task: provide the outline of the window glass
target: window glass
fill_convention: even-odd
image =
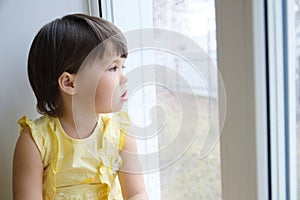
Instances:
[[[129,100],[127,105],[131,121],[131,126],[136,138],[145,181],[150,199],[221,199],[221,184],[219,134],[218,97],[223,95],[218,78],[216,55],[216,29],[214,0],[135,0],[129,1],[114,0],[102,2],[103,16],[114,22],[125,34],[130,48],[128,57],[125,64],[128,81]]]
[[[157,62],[163,67],[156,67],[156,72],[155,74],[157,82],[162,82],[170,88],[156,87],[157,102],[163,102],[163,108],[166,113],[162,119],[158,119],[158,128],[162,127],[158,134],[158,139],[159,149],[167,148],[166,152],[160,155],[159,161],[162,168],[160,171],[161,199],[221,199],[221,187],[220,154],[219,143],[212,142],[206,150],[205,155],[200,154],[207,134],[215,134],[219,132],[217,116],[213,112],[217,111],[217,72],[213,70],[217,63],[216,48],[216,33],[215,10],[214,0],[187,0],[183,1],[163,0],[153,0],[153,24],[154,28],[168,29],[179,33],[192,40],[203,50],[201,53],[192,48],[186,50],[191,62],[200,63],[200,73],[196,71],[189,62],[170,52],[157,51],[155,54]],[[194,133],[194,138],[186,147],[185,152],[176,152],[176,149],[180,149],[182,144],[173,142],[178,135],[181,138],[180,134],[187,134]],[[174,150],[178,155],[176,160],[165,167],[165,162],[174,154]]]

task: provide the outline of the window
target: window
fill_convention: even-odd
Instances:
[[[258,199],[293,200],[300,199],[299,190],[300,180],[299,176],[300,142],[298,128],[300,121],[299,112],[299,65],[299,4],[298,0],[292,1],[274,0],[251,0],[247,1],[231,0],[216,0],[214,5],[213,1],[208,0],[164,1],[135,1],[124,3],[117,0],[112,0],[107,7],[112,11],[106,14],[125,31],[144,28],[161,28],[174,30],[191,38],[203,47],[220,71],[226,87],[226,96],[220,96],[220,78],[213,75],[211,85],[217,78],[218,99],[226,102],[226,109],[219,108],[221,116],[226,114],[226,118],[220,141],[206,158],[202,160],[189,159],[190,154],[195,157],[194,147],[198,147],[197,138],[194,142],[182,156],[169,166],[158,171],[150,176],[149,183],[151,189],[150,193],[156,195],[154,199],[170,199],[179,198],[204,199],[214,199],[221,198],[225,200],[243,199],[248,200]],[[184,85],[178,83],[168,70],[172,69],[175,74],[184,66],[189,65],[176,56],[163,51],[155,51],[151,49],[141,53],[140,60],[135,63],[147,64],[163,62],[163,66],[173,66],[169,68],[152,68],[151,75],[154,80],[164,80],[173,84],[176,92],[181,92],[185,91]],[[150,96],[156,96],[150,102],[155,104],[162,100],[169,98],[164,110],[156,109],[153,116],[157,116],[156,128],[160,127],[161,122],[169,122],[164,113],[178,112],[173,105],[179,102],[170,91],[154,87],[148,89]],[[176,136],[172,135],[157,135],[151,145],[144,144],[145,152],[158,151]],[[182,78],[188,77],[187,85],[191,86],[192,90],[201,93],[202,83],[198,89],[192,83],[200,79],[192,77],[193,71],[188,72],[186,66]],[[196,95],[197,101],[209,108],[217,105],[209,100]],[[210,172],[214,171],[213,176],[207,174],[200,176],[206,166],[213,166]],[[216,10],[216,20],[212,17],[208,17],[206,24],[202,23],[206,13],[212,14]],[[172,134],[171,128],[176,128],[176,117],[172,117],[174,125],[165,126]],[[164,162],[164,156],[158,156],[156,161],[160,164]],[[212,163],[206,163],[213,154],[215,159]],[[219,116],[217,127],[222,127],[222,121]],[[210,176],[205,186],[199,186]],[[217,27],[217,39],[215,39],[215,27]],[[200,36],[204,29],[209,31]],[[220,171],[220,154],[222,178]],[[193,22],[193,17],[198,18]],[[185,92],[184,97],[189,97]]]
[[[137,127],[137,132],[143,132],[137,139],[139,143],[143,166],[146,170],[145,177],[150,199],[221,199],[221,184],[219,134],[218,97],[218,78],[216,54],[216,35],[215,8],[213,0],[163,1],[154,0],[125,2],[116,0],[114,1],[103,1],[102,8],[110,8],[103,11],[103,16],[111,20],[121,28],[129,38],[136,33],[133,43],[141,42],[138,47],[143,47],[148,44],[147,37],[143,38],[142,36],[152,33],[155,40],[156,48],[129,48],[129,56],[126,63],[130,86],[132,91],[128,105],[129,114],[131,114],[132,123]],[[177,49],[164,44],[161,38],[167,36],[165,40],[169,44],[182,45]],[[156,153],[156,159],[146,160]],[[155,170],[149,163],[157,163]],[[153,129],[148,129],[151,124]]]

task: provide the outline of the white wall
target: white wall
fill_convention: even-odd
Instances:
[[[82,0],[29,0],[25,1],[13,0],[0,0],[0,23],[1,27],[0,36],[0,66],[1,70],[0,77],[1,84],[0,85],[0,152],[0,199],[12,200],[12,162],[14,147],[18,136],[19,128],[16,122],[23,115],[27,115],[33,119],[39,115],[35,110],[35,104],[36,102],[27,77],[27,57],[30,45],[34,36],[41,27],[43,25],[53,19],[74,12],[79,12],[82,8]]]

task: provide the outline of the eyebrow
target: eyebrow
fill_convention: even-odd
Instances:
[[[121,57],[120,55],[119,57],[118,57],[110,63],[107,67],[108,68],[112,65],[110,64],[117,63],[121,62],[122,66],[123,65],[126,59]],[[120,61],[119,62],[119,60],[120,60]]]
[[[125,62],[126,58],[123,58],[120,56],[118,57],[114,60],[111,62],[122,62],[122,64]]]

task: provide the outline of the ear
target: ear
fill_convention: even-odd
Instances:
[[[76,91],[75,90],[75,84],[74,84],[75,82],[76,74],[71,74],[67,72],[63,72],[59,78],[58,77],[58,82],[60,90],[65,93],[70,95],[74,95]]]

